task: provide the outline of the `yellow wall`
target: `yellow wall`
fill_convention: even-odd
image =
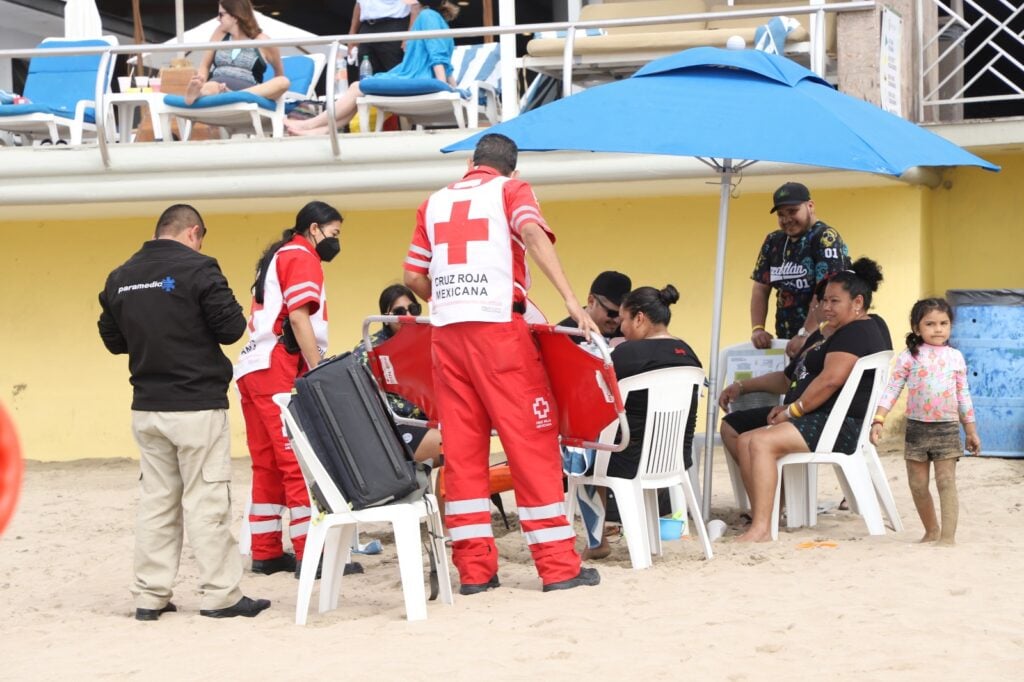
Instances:
[[[0,223],[5,251],[0,287],[9,317],[0,334],[0,400],[11,409],[20,430],[26,458],[60,460],[88,457],[136,456],[129,428],[130,389],[125,358],[108,355],[96,334],[97,295],[109,270],[128,258],[151,233],[155,216],[138,219]],[[975,171],[956,171],[951,189],[930,190],[903,186],[817,191],[809,177],[819,216],[840,230],[855,256],[869,255],[883,263],[886,279],[875,305],[900,339],[909,306],[930,288],[1022,285],[1019,267],[1012,269],[1010,243],[1020,246],[1020,177],[1024,162],[1017,159],[996,159],[1010,170],[1002,177]],[[559,237],[558,248],[571,281],[581,299],[596,272],[615,268],[631,275],[635,286],[675,284],[682,293],[671,328],[708,361],[718,196],[545,202],[542,208]],[[414,209],[350,213],[346,212],[341,255],[326,267],[333,353],[349,349],[358,341],[361,317],[376,312],[376,297],[383,286],[400,280],[402,259],[413,227]],[[749,276],[760,242],[774,224],[768,195],[751,193],[732,200],[726,275],[722,344],[744,341],[749,335]],[[283,213],[268,215],[205,215],[210,231],[203,250],[218,259],[242,304],[247,308],[253,266],[262,248],[290,223],[297,207],[282,203]],[[533,297],[553,322],[564,317],[563,306],[542,276],[535,284]],[[232,389],[233,448],[236,456],[245,455],[244,431],[235,393]],[[923,252],[935,259],[934,276],[922,264]],[[226,350],[234,360],[240,344]]]

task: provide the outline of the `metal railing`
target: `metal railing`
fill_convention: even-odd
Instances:
[[[418,38],[450,37],[454,39],[472,37],[497,36],[500,42],[503,81],[515,83],[516,78],[506,79],[506,74],[514,71],[522,62],[515,57],[515,35],[552,31],[566,31],[567,38],[563,68],[563,80],[571,84],[574,35],[579,29],[652,25],[688,21],[752,17],[772,17],[787,14],[806,14],[812,12],[811,42],[820,48],[820,55],[812,58],[812,64],[817,63],[821,73],[824,69],[824,17],[826,13],[869,10],[876,6],[875,0],[862,0],[818,5],[822,0],[811,0],[812,5],[806,5],[707,13],[605,20],[522,24],[426,31],[401,31],[373,34],[342,34],[297,40],[287,39],[241,40],[232,42],[232,47],[327,47],[329,52],[326,69],[326,108],[330,121],[335,119],[335,75],[339,65],[339,55],[344,59],[344,45],[352,40],[361,43],[396,41]],[[101,55],[95,87],[95,126],[98,149],[105,169],[111,167],[106,110],[111,62],[119,55],[178,53],[224,48],[221,42],[182,43],[170,43],[64,48],[0,50],[0,59],[72,55]],[[518,95],[516,87],[506,86],[502,92],[502,119],[507,120],[518,115]],[[329,126],[329,140],[334,158],[341,158],[337,126]]]
[[[917,0],[917,20],[920,70],[918,87],[920,94],[920,120],[954,121],[963,119],[963,108],[965,104],[1016,101],[1024,102],[1024,66],[1018,56],[1024,54],[1024,38],[1011,24],[1024,20],[1024,4],[1018,0],[994,0],[984,4],[975,0]],[[996,89],[985,94],[973,94],[983,79],[987,90]]]

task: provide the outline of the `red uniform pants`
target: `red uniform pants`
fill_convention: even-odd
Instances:
[[[573,578],[579,574],[580,559],[574,548],[575,532],[566,519],[555,405],[536,343],[521,316],[515,315],[510,323],[466,322],[434,328],[432,348],[434,378],[445,456],[446,520],[453,547],[453,559],[463,584],[483,584],[497,574],[498,563],[490,516],[488,473],[491,427],[496,428],[508,458],[522,530],[544,585]]]
[[[282,513],[288,508],[290,520],[289,533],[297,559],[302,559],[311,513],[308,491],[295,455],[284,433],[280,410],[272,400],[273,394],[292,391],[296,374],[296,365],[287,358],[278,363],[277,355],[285,352],[282,345],[275,347],[271,368],[242,376],[237,382],[242,398],[241,405],[246,424],[247,440],[252,462],[252,493],[249,519],[251,532],[251,549],[253,559],[262,560],[278,557],[283,553],[282,532]]]

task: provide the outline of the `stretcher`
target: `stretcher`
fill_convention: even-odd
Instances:
[[[579,329],[546,324],[530,324],[529,328],[537,341],[556,403],[560,441],[562,445],[618,452],[624,449],[629,440],[629,432],[624,409],[608,347],[603,338],[594,333],[590,342],[597,355],[572,342],[568,336],[585,336]],[[434,428],[438,426],[430,347],[432,331],[428,317],[377,315],[365,318],[362,331],[371,371],[382,394],[394,393],[420,407],[428,419],[410,419],[393,414],[396,423]],[[400,323],[399,331],[376,348],[372,347],[369,331],[371,324]],[[598,440],[602,431],[617,420],[620,428],[616,440],[610,443]]]

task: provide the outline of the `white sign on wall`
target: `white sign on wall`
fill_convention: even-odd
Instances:
[[[902,21],[899,15],[888,8],[883,7],[881,18],[880,75],[880,97],[881,107],[886,111],[898,116],[902,116],[901,103],[901,45]]]

